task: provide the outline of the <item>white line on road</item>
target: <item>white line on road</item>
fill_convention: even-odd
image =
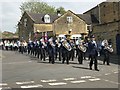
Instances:
[[[95,77],[88,76],[84,76],[80,78],[83,79],[93,78]]]
[[[17,62],[5,63],[1,63],[4,64],[20,64],[27,63],[31,63],[28,61],[26,62]]]
[[[63,85],[68,84],[63,82],[59,82],[57,83],[47,83],[52,86],[59,85]]]
[[[9,84],[6,83],[0,83],[0,86],[5,86]]]
[[[0,90],[5,90],[12,89],[10,87],[0,87]]]
[[[112,73],[107,73],[104,75],[110,75]]]
[[[84,80],[81,80],[77,81],[71,81],[71,83],[82,83],[87,81]]]
[[[104,81],[116,84],[120,84],[120,83],[112,81],[111,81],[104,79],[103,78]]]
[[[70,80],[75,80],[77,78],[64,78],[63,80],[69,81]]]
[[[117,73],[119,72],[115,72],[113,73]]]
[[[30,84],[35,82],[33,81],[29,81],[25,82],[17,82],[15,83],[19,85],[26,84]]]
[[[58,80],[41,80],[41,82],[53,82]]]
[[[97,81],[102,80],[100,78],[97,78],[93,79],[89,79],[89,81]]]
[[[21,86],[21,88],[35,88],[42,87],[44,86],[39,84],[37,85],[33,85]]]

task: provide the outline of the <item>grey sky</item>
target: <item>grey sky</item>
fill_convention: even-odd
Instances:
[[[1,31],[7,31],[14,32],[16,31],[15,24],[16,26],[19,20],[20,20],[21,14],[19,7],[20,7],[22,1],[10,0],[12,1],[6,0],[7,1],[1,0],[0,3],[0,7],[1,5],[0,10],[0,19],[2,19],[2,24],[0,28],[1,29],[3,30]],[[88,0],[83,0],[85,1],[81,0],[76,0],[76,3],[75,0],[69,0],[69,3],[68,1],[64,2],[64,0],[56,1],[58,0],[51,0],[53,1],[49,0],[44,0],[45,3],[45,1],[50,5],[51,5],[55,7],[59,7],[61,6],[65,8],[65,10],[70,10],[74,12],[75,13],[80,13],[80,14],[86,11],[87,10],[88,10],[95,6],[103,1],[106,1],[104,0],[96,0],[98,1],[93,0],[89,0],[89,3]]]

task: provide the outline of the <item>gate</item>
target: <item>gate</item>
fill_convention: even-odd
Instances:
[[[120,55],[120,34],[117,34],[116,37],[116,50],[118,55]]]

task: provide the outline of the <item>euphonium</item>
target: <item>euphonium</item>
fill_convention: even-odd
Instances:
[[[87,48],[86,47],[82,45],[78,45],[78,50],[79,48],[82,52],[86,52]]]
[[[111,53],[113,52],[113,48],[109,46],[105,46],[105,49]]]
[[[69,51],[73,50],[72,49],[72,48],[68,42],[63,42],[62,45]]]

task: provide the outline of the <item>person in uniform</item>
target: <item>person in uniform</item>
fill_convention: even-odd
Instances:
[[[70,54],[70,50],[71,52],[72,48],[69,43],[65,38],[64,40],[61,41],[63,41],[62,44],[62,55],[63,59],[62,62],[63,64],[66,60],[67,64],[69,64]]]
[[[42,42],[40,43],[41,49],[41,54],[40,52],[41,56],[41,58],[40,56],[41,60],[43,59],[44,62],[45,60],[45,56],[46,52],[45,48],[46,50],[47,45],[44,41],[44,39],[39,40]]]
[[[83,64],[83,56],[87,49],[84,45],[83,40],[80,40],[78,46],[78,60],[79,64]]]
[[[92,35],[91,37],[90,35],[90,42],[88,44],[89,53],[90,59],[90,64],[89,65],[91,71],[92,69],[93,63],[94,61],[94,69],[97,71],[99,71],[98,68],[97,55],[98,55],[97,50],[97,45],[95,39],[96,38]]]
[[[110,53],[114,52],[113,51],[111,43],[109,43],[106,39],[104,40],[103,40],[102,44],[103,48],[104,56],[103,64],[105,64],[106,61],[108,66],[109,64],[110,66]]]
[[[75,44],[73,40],[70,40],[70,44],[72,48],[72,50],[70,52],[70,59],[71,57],[73,62],[74,60],[75,48]]]
[[[47,44],[48,48],[49,59],[49,63],[50,63],[54,64],[55,62],[56,49],[55,41],[54,43],[52,38],[51,38],[47,41],[49,41],[48,46]]]

